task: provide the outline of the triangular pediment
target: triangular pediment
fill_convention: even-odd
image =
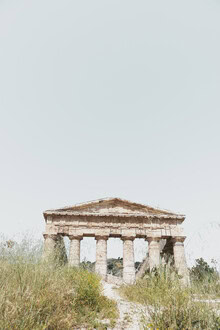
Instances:
[[[79,204],[54,210],[49,210],[44,212],[44,214],[65,214],[78,215],[113,216],[125,216],[130,217],[134,216],[136,217],[140,216],[145,217],[155,216],[162,217],[185,217],[180,215],[164,210],[137,203],[132,202],[118,198],[107,198],[105,199],[101,199],[89,202]]]

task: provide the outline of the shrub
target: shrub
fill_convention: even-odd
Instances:
[[[218,275],[217,270],[213,267],[209,266],[209,264],[202,258],[201,258],[194,260],[196,261],[196,265],[192,267],[190,273],[191,277],[193,280],[202,281],[207,279],[210,281],[214,279],[219,276]]]
[[[220,297],[220,279],[219,274],[216,268],[215,263],[216,262],[212,261],[214,265],[213,267],[209,266],[207,262],[202,258],[198,259],[196,259],[196,265],[191,268],[190,273],[192,292],[195,294],[202,296],[203,298],[207,297],[208,298],[215,298]]]

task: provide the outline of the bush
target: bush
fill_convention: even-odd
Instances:
[[[214,265],[213,267],[209,266],[207,262],[202,258],[198,259],[196,259],[196,265],[191,268],[190,273],[192,292],[201,296],[209,298],[216,298],[220,297],[220,277],[215,265],[215,262],[213,260],[212,262]]]
[[[111,274],[115,276],[120,276],[118,277],[122,276],[123,270],[123,259],[121,258],[116,258],[118,259],[112,258],[111,258],[107,260],[107,268],[108,274]]]
[[[216,271],[215,267],[210,267],[208,263],[202,258],[201,258],[194,260],[196,261],[196,265],[191,268],[190,274],[193,280],[202,281],[207,279],[210,281],[214,279],[218,276],[217,269]],[[214,264],[214,261],[213,262]]]
[[[86,270],[73,268],[62,266],[58,263],[41,263],[40,257],[41,246],[28,250],[28,244],[16,244],[11,248],[2,244],[0,248],[0,329],[71,329],[75,327],[84,326],[88,328],[93,328],[97,325],[101,330],[103,326],[99,321],[103,319],[110,319],[113,326],[117,313],[116,304],[102,295],[101,283],[98,276]]]

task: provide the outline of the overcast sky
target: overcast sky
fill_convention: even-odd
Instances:
[[[220,217],[219,213],[220,195],[220,0],[151,1],[109,0],[92,1],[56,0],[0,0],[0,133],[1,155],[0,170],[1,232],[11,238],[25,231],[33,232],[35,237],[42,237],[44,222],[42,213],[45,209],[56,208],[99,198],[115,196],[186,214],[185,227],[187,255],[188,260],[199,257],[220,259]],[[117,256],[120,244],[115,242],[109,249],[110,256]],[[89,256],[91,252],[84,249],[84,256]],[[94,241],[91,250],[94,256]]]

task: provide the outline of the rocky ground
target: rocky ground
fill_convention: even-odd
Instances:
[[[141,320],[144,314],[146,318],[147,312],[146,307],[136,303],[129,302],[125,300],[121,297],[117,291],[118,286],[113,284],[109,284],[109,283],[103,281],[103,291],[104,295],[111,299],[115,300],[117,302],[119,313],[119,317],[117,321],[117,323],[114,329],[116,330],[127,329],[143,329],[143,326],[141,324]]]

